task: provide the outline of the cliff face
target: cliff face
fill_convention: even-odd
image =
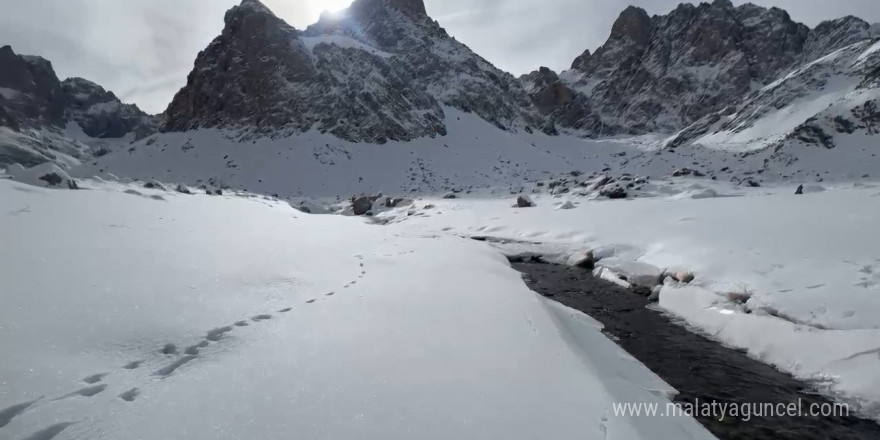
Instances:
[[[199,56],[186,86],[176,96],[167,111],[166,131],[180,131],[203,127],[224,127],[265,134],[292,133],[316,129],[347,140],[379,143],[445,134],[443,105],[475,113],[505,130],[525,128],[539,119],[521,85],[511,76],[498,70],[452,38],[435,22],[428,17],[420,0],[358,0],[346,11],[326,17],[304,31],[294,29],[256,0],[246,0],[227,13],[225,30]]]
[[[571,69],[559,75],[564,84],[583,97],[553,107],[541,106],[543,115],[560,127],[576,133],[592,136],[657,132],[673,133],[713,113],[738,104],[751,93],[809,62],[854,43],[872,38],[871,26],[853,16],[826,22],[812,30],[792,20],[784,10],[746,4],[735,8],[729,0],[718,0],[698,5],[682,4],[667,15],[650,17],[643,9],[628,7],[614,24],[610,37],[595,53],[585,52],[573,62]],[[537,89],[530,75],[522,78],[534,99],[546,93]]]

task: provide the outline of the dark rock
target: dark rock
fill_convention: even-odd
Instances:
[[[426,15],[421,0],[357,0],[347,9],[332,15],[322,15],[319,22],[302,31],[295,29],[277,17],[258,0],[246,0],[226,13],[224,30],[197,58],[187,84],[175,97],[167,111],[166,131],[180,131],[203,127],[239,127],[252,134],[293,133],[314,129],[348,140],[380,143],[446,135],[444,105],[476,114],[495,126],[505,129],[520,129],[541,124],[541,120],[521,84],[510,75],[499,70],[458,42]],[[329,35],[340,35],[362,42],[364,48],[346,47],[331,43],[307,45],[305,38],[320,38]]]
[[[372,209],[374,200],[369,196],[360,196],[362,197],[352,198],[351,204],[352,206],[354,215],[360,216],[365,214]]]
[[[186,187],[182,185],[178,185],[175,190],[179,193],[190,195],[192,195],[192,192]]]
[[[522,196],[517,197],[516,203],[516,207],[521,208],[528,208],[537,206],[532,202],[531,198],[525,195],[520,195]]]
[[[795,195],[803,195],[804,193],[804,186],[800,184],[796,190]]]
[[[626,188],[620,184],[614,183],[602,187],[599,192],[600,196],[608,197],[610,199],[624,199],[628,197],[628,194]]]
[[[49,186],[57,186],[62,183],[64,179],[58,174],[53,172],[39,177],[39,180],[45,181]]]

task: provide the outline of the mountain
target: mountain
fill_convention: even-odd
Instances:
[[[529,129],[539,121],[531,103],[522,87],[514,77],[499,70],[457,41],[427,15],[422,0],[358,0],[342,13],[323,15],[319,22],[304,30],[297,30],[277,17],[258,0],[246,0],[226,13],[224,30],[198,57],[185,87],[176,95],[166,111],[167,121],[163,129],[170,132],[212,127],[237,128],[248,134],[283,136],[315,129],[346,140],[380,143],[446,135],[444,106],[476,114],[500,128],[512,130]]]
[[[32,165],[48,161],[64,165],[76,177],[113,175],[217,187],[234,187],[287,197],[348,195],[364,191],[408,193],[442,192],[489,186],[521,191],[524,181],[540,179],[550,173],[625,173],[655,178],[686,171],[749,185],[788,179],[807,181],[870,176],[880,165],[872,146],[878,130],[878,28],[852,16],[826,22],[812,29],[793,21],[785,11],[748,4],[734,7],[729,1],[681,5],[665,15],[651,16],[635,6],[621,12],[607,41],[595,52],[585,51],[561,74],[544,67],[518,79],[501,71],[449,35],[428,13],[422,0],[357,0],[345,11],[325,15],[307,29],[294,29],[257,0],[244,0],[226,13],[224,30],[198,56],[184,86],[159,118],[150,118],[94,84],[76,78],[59,83],[47,61],[13,55],[16,63],[4,64],[4,99],[0,116],[8,128],[0,128],[0,161]],[[123,139],[126,148],[100,143]]]
[[[740,103],[743,98],[806,64],[844,47],[879,36],[868,23],[854,17],[825,22],[813,29],[793,21],[784,10],[747,4],[736,7],[728,0],[716,0],[712,3],[682,4],[668,14],[650,17],[642,8],[628,7],[614,23],[609,39],[594,54],[587,50],[573,62],[570,70],[560,73],[555,89],[566,88],[572,97],[549,106],[538,106],[545,117],[570,132],[592,136],[677,132],[707,115]],[[538,71],[521,78],[535,103],[541,102],[548,93],[548,86],[540,82],[543,75]]]
[[[119,139],[131,134],[134,139],[141,139],[155,132],[158,127],[158,119],[141,111],[134,105],[121,103],[114,94],[87,80],[76,78],[60,81],[50,62],[40,57],[16,54],[9,45],[0,48],[0,165],[15,163],[30,166],[49,161],[56,161],[72,165],[91,156],[92,147],[73,138]],[[82,132],[81,136],[70,135],[68,128],[71,123],[77,123]]]

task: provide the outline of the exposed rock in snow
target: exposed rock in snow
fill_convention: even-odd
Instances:
[[[43,186],[60,187],[65,181],[74,181],[62,168],[52,163],[46,163],[30,168],[25,168],[19,164],[13,164],[5,171],[14,181],[36,186]]]
[[[516,203],[516,207],[521,208],[528,208],[536,206],[535,204],[530,197],[525,195],[522,195],[517,197]]]
[[[135,104],[123,104],[113,93],[90,81],[80,78],[70,78],[62,81],[62,89],[67,99],[67,118],[79,124],[85,134],[94,138],[121,138],[132,132],[137,140],[157,132],[158,127],[158,119],[142,112]]]
[[[373,208],[374,198],[367,196],[360,196],[352,199],[352,207],[354,215],[365,215]]]
[[[608,184],[602,187],[599,191],[599,195],[613,199],[622,199],[627,198],[628,195],[626,187],[620,182],[613,182],[615,183]]]

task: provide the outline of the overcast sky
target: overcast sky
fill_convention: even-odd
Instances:
[[[240,0],[0,0],[0,45],[10,44],[17,53],[41,55],[52,61],[59,77],[80,76],[92,80],[113,91],[125,101],[135,103],[148,112],[155,113],[163,111],[176,91],[184,85],[196,55],[222,30],[224,12]],[[426,0],[427,11],[455,37],[504,70],[520,76],[544,64],[558,71],[568,67],[574,58],[586,49],[594,50],[604,42],[616,17],[629,4],[641,5],[652,14],[663,14],[674,8],[680,1],[656,0]],[[794,19],[812,26],[826,19],[849,15],[859,16],[870,22],[880,22],[880,0],[751,0],[756,4],[781,7],[789,11]],[[263,0],[278,15],[300,29],[316,21],[322,11],[344,8],[351,0]],[[733,0],[738,5],[745,0]]]

